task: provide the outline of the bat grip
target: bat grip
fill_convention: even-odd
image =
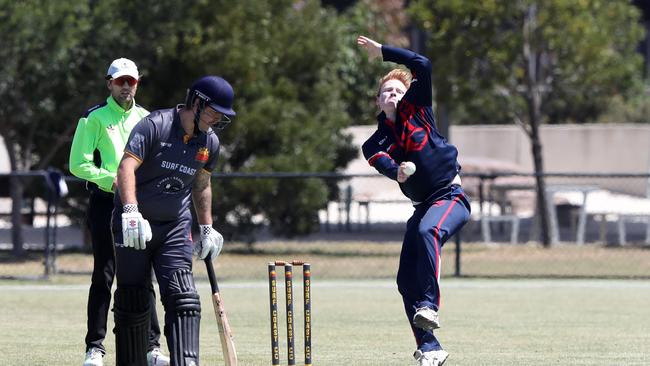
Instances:
[[[213,265],[212,261],[209,257],[204,260],[205,263],[208,276],[211,288],[213,294],[219,292],[219,290]]]

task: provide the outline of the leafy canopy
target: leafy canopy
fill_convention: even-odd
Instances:
[[[592,120],[602,113],[611,97],[617,95],[626,96],[638,90],[641,79],[641,57],[636,51],[636,46],[643,36],[638,10],[626,0],[565,1],[561,0],[534,1],[530,0],[503,1],[493,0],[480,1],[464,0],[415,0],[410,4],[409,12],[418,25],[423,28],[428,38],[427,49],[434,66],[434,82],[437,101],[449,104],[455,113],[453,118],[456,123],[474,124],[481,123],[510,123],[516,115],[525,116],[527,107],[522,91],[526,87],[523,28],[526,9],[535,4],[537,11],[534,46],[541,51],[538,65],[543,72],[544,96],[542,106],[543,120],[548,123],[581,122]]]

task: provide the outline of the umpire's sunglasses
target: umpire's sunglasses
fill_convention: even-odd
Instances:
[[[138,82],[138,80],[130,76],[122,76],[111,80],[113,84],[119,86],[123,86],[125,82],[126,83],[131,87],[135,86]]]

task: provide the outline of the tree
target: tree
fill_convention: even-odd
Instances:
[[[352,159],[355,152],[343,130],[351,122],[342,93],[344,86],[338,68],[342,52],[341,33],[334,11],[323,9],[317,1],[200,1],[190,5],[170,0],[133,2],[125,0],[41,2],[33,0],[15,2],[0,0],[0,29],[5,36],[0,51],[0,95],[3,99],[0,132],[9,148],[12,172],[53,166],[66,170],[69,144],[79,116],[92,105],[107,98],[103,75],[110,61],[120,56],[135,60],[144,76],[136,100],[149,109],[167,108],[183,101],[191,81],[204,74],[219,74],[231,81],[236,91],[235,109],[239,112],[232,125],[221,134],[222,150],[218,171],[231,172],[334,172]],[[219,226],[228,225],[233,236],[252,238],[250,229],[258,226],[260,216],[276,233],[290,236],[310,233],[318,227],[318,213],[336,193],[336,185],[317,180],[266,181],[220,180],[215,182],[215,206]],[[14,213],[19,216],[23,185],[14,184]],[[13,246],[22,251],[22,238],[16,235]],[[14,220],[14,229],[19,232],[20,225]]]
[[[76,2],[72,1],[44,2],[35,0],[13,1],[0,0],[0,31],[3,35],[3,46],[0,50],[0,96],[4,101],[0,111],[0,135],[5,139],[12,173],[43,169],[51,166],[66,170],[70,142],[79,118],[89,107],[102,101],[107,95],[104,78],[105,72],[111,60],[120,56],[132,57],[142,48],[137,40],[137,29],[128,22],[128,14],[122,14],[126,10],[125,1],[115,0]],[[19,179],[11,179],[10,192],[12,200],[12,237],[14,253],[21,256],[23,249],[23,243],[20,213],[26,191],[31,196],[43,195],[40,182]],[[166,9],[159,5],[147,6],[149,15],[159,9],[156,18]],[[69,198],[66,203],[74,205],[77,200]],[[136,10],[132,9],[133,13],[143,13]],[[80,199],[85,201],[84,193]]]
[[[129,24],[121,38],[122,46],[131,44],[137,46],[128,48],[135,56],[145,73],[139,100],[150,109],[167,108],[184,101],[186,89],[195,78],[207,74],[219,74],[231,82],[235,90],[235,108],[238,113],[232,124],[220,134],[222,147],[218,172],[330,172],[346,165],[353,157],[350,139],[341,131],[351,122],[341,95],[342,84],[335,67],[340,59],[340,33],[333,11],[324,10],[317,1],[297,1],[284,0],[265,2],[248,0],[236,2],[225,1],[195,2],[192,6],[170,1],[147,1],[143,4],[117,0],[120,4],[118,18]],[[214,206],[219,228],[235,238],[254,241],[255,229],[262,225],[268,225],[274,233],[289,236],[310,233],[318,228],[318,212],[335,193],[335,186],[319,180],[214,180]],[[143,6],[153,10],[146,13],[136,11]]]
[[[342,96],[343,85],[336,69],[341,53],[341,34],[333,11],[323,9],[317,1],[286,1],[263,2],[248,0],[235,3],[225,1],[216,7],[222,10],[217,18],[205,18],[206,9],[195,8],[190,18],[201,26],[185,36],[185,45],[194,36],[202,46],[188,48],[184,55],[176,54],[193,71],[198,73],[218,73],[234,82],[238,114],[234,122],[222,135],[222,172],[331,172],[345,165],[355,156],[349,138],[341,131],[351,123]],[[276,234],[291,236],[310,233],[318,228],[318,210],[324,208],[334,193],[332,184],[315,180],[266,180],[246,181],[222,180],[216,182],[215,204],[220,224],[228,224],[230,233],[247,240],[254,240],[252,228],[264,223]]]
[[[340,15],[339,24],[341,31],[341,41],[342,51],[337,63],[337,71],[345,85],[342,91],[342,96],[346,102],[346,109],[350,116],[354,117],[352,124],[372,124],[376,123],[374,116],[379,112],[375,101],[379,79],[396,65],[383,63],[379,60],[369,61],[365,54],[359,51],[356,41],[357,35],[366,35],[385,43],[403,47],[408,47],[408,39],[404,31],[407,24],[407,19],[404,7],[404,0],[361,0]]]
[[[596,118],[604,109],[612,96],[625,94],[641,80],[640,57],[634,49],[644,33],[638,23],[639,11],[626,1],[567,1],[559,0],[537,1],[530,0],[477,2],[469,0],[414,0],[409,11],[428,35],[428,52],[434,65],[434,82],[437,102],[449,103],[459,122],[501,123],[505,121],[514,121],[521,126],[530,138],[535,169],[538,212],[542,225],[542,241],[545,246],[550,244],[547,215],[542,148],[537,127],[543,123],[583,122]]]
[[[69,2],[9,1],[1,0],[0,8],[0,32],[3,36],[3,45],[0,49],[0,97],[3,101],[0,111],[0,132],[6,144],[12,172],[43,168],[50,162],[46,150],[63,143],[59,137],[61,132],[70,128],[68,124],[56,124],[52,121],[60,122],[60,116],[68,111],[69,103],[78,86],[73,70],[77,69],[79,57],[77,46],[80,40],[78,35],[88,28],[88,7],[83,3]],[[23,255],[23,239],[20,223],[23,192],[27,182],[12,177],[10,185],[10,193],[12,200],[12,238],[15,255]]]

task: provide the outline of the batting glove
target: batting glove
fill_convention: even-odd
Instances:
[[[210,225],[199,225],[200,229],[200,241],[195,244],[194,252],[201,260],[205,259],[209,257],[213,261],[220,253],[223,246],[223,236]]]
[[[125,247],[132,247],[138,250],[144,250],[146,247],[146,242],[152,240],[152,231],[149,222],[145,219],[142,216],[138,211],[137,205],[133,204],[124,205],[122,216],[122,225],[123,243]]]

